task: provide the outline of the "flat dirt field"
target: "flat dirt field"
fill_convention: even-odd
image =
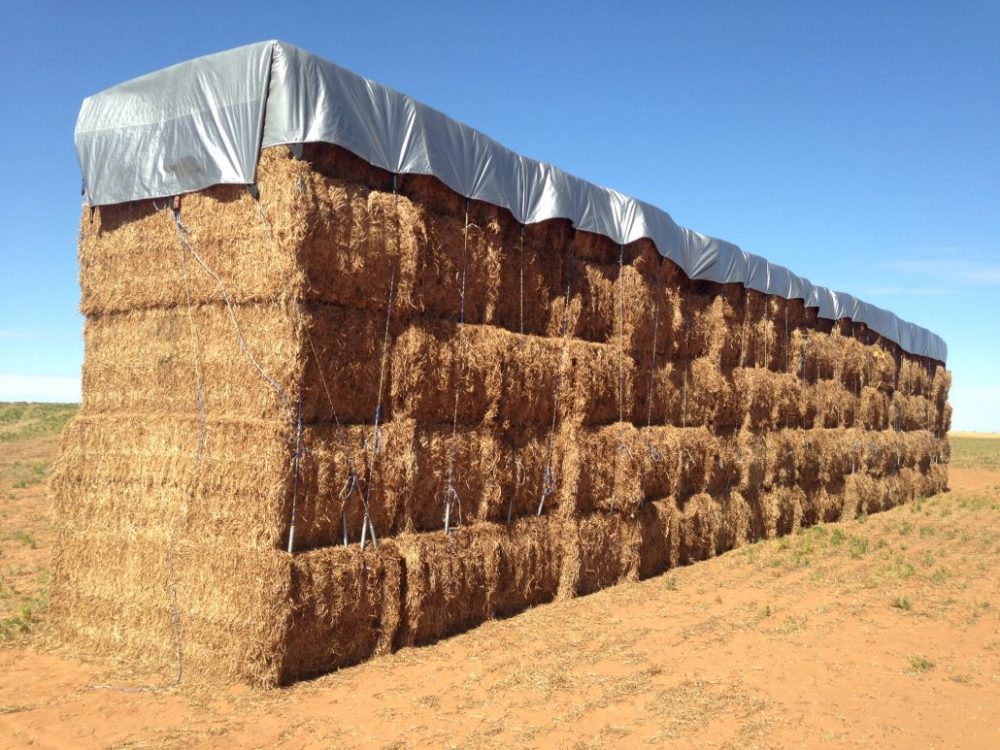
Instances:
[[[0,406],[0,746],[45,748],[254,747],[569,747],[1000,747],[1000,440],[956,436],[950,492],[878,515],[806,530],[789,537],[753,544],[706,562],[576,600],[549,604],[428,647],[411,649],[283,690],[182,688],[133,692],[114,689],[163,680],[163,676],[133,674],[125,665],[84,659],[47,644],[45,605],[54,532],[44,479],[57,447],[57,435],[71,408]]]

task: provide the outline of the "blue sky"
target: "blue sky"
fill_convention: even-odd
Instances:
[[[80,176],[71,136],[82,98],[122,81],[195,56],[270,38],[284,39],[423,100],[521,152],[663,207],[682,225],[738,243],[823,285],[848,291],[940,333],[949,344],[956,429],[1000,430],[1000,56],[1000,2],[873,2],[445,3],[321,3],[302,5],[245,2],[132,4],[17,2],[0,3],[0,175],[0,400],[78,398],[82,349],[75,249],[80,203]]]

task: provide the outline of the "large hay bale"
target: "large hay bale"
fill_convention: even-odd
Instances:
[[[290,556],[277,550],[239,551],[230,547],[225,539],[173,540],[165,532],[135,530],[128,536],[96,530],[62,529],[53,578],[52,603],[53,621],[66,639],[84,644],[90,650],[128,656],[138,668],[172,674],[176,670],[174,616],[178,618],[183,669],[188,680],[237,679],[265,687],[280,682],[291,590]]]
[[[397,541],[403,562],[405,583],[403,594],[404,615],[400,637],[403,644],[412,645],[427,643],[471,627],[485,620],[490,614],[487,592],[498,587],[487,578],[496,568],[487,564],[499,542],[496,533],[473,526],[458,529],[448,536],[442,533],[400,536]]]
[[[543,426],[564,421],[582,424],[605,424],[618,420],[620,409],[630,415],[634,407],[632,382],[635,366],[631,358],[607,345],[568,339],[522,336],[492,327],[457,326],[435,322],[411,326],[399,337],[393,351],[392,405],[396,413],[424,421],[451,423],[455,416],[461,424],[499,422],[519,426]],[[619,408],[620,394],[625,399]]]
[[[239,539],[241,548],[272,549],[281,543],[287,524],[290,447],[285,426],[279,423],[208,420],[201,434],[197,417],[138,418],[123,416],[78,416],[64,429],[60,456],[51,481],[56,515],[65,532],[99,530],[126,538],[137,532],[168,533],[176,529],[193,538],[214,539],[221,533]]]
[[[489,548],[491,554],[487,559],[487,611],[491,617],[509,616],[532,606],[552,600],[558,592],[562,566],[562,546],[558,534],[559,522],[547,518],[518,520],[511,524],[488,527],[488,532],[497,535],[497,544]]]
[[[648,578],[659,574],[679,564],[679,517],[675,498],[658,499],[643,503],[638,512],[639,527],[640,533],[639,564],[638,573],[640,578]]]
[[[293,161],[285,148],[264,151],[257,171],[262,202],[256,203],[245,186],[219,185],[183,197],[182,221],[190,235],[190,242],[207,266],[226,282],[231,300],[236,304],[281,301],[295,295],[305,282],[304,269],[297,254],[310,227],[319,223],[318,207],[305,190],[298,191],[299,180],[308,189],[316,179],[306,163]],[[219,300],[218,281],[205,271],[178,240],[178,234],[168,200],[119,204],[82,212],[79,253],[83,313],[87,316],[184,305],[213,303]]]
[[[682,565],[710,558],[716,554],[716,540],[719,534],[721,524],[719,503],[706,493],[699,493],[684,500],[679,526],[679,558]]]
[[[562,524],[563,557],[559,595],[563,597],[582,596],[626,580],[635,580],[639,577],[640,551],[642,540],[638,522],[618,513],[604,513],[598,512],[586,516],[576,521],[567,521]]]
[[[401,561],[396,548],[389,542],[361,553],[357,547],[334,547],[310,551],[292,558],[290,600],[291,606],[279,676],[284,683],[325,672],[333,668],[353,664],[368,658],[375,653],[386,653],[394,649],[401,620]]]

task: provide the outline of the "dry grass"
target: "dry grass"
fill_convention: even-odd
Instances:
[[[950,433],[949,440],[952,450],[951,464],[960,468],[981,468],[1000,469],[1000,456],[994,448],[995,442],[1000,436],[995,433]]]
[[[71,404],[5,403],[0,403],[0,443],[13,443],[38,438],[57,436],[71,417],[76,413],[78,406]]]
[[[47,605],[50,578],[51,548],[54,534],[45,497],[45,484],[54,460],[60,432],[77,409],[76,405],[46,404],[2,403],[0,407],[0,644],[18,640],[30,632]]]

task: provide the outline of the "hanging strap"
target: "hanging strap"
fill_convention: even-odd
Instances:
[[[553,464],[554,440],[559,411],[561,391],[565,368],[565,361],[567,356],[569,336],[569,315],[572,281],[572,268],[569,262],[569,250],[567,249],[565,262],[566,286],[563,301],[561,328],[562,342],[554,395],[552,421],[547,440],[546,466],[543,472],[539,504],[535,516],[541,516],[547,499],[554,494],[557,487],[557,479]]]
[[[377,547],[377,538],[370,511],[370,497],[373,480],[376,473],[378,456],[380,452],[381,442],[380,432],[382,413],[382,402],[385,380],[385,375],[391,336],[391,330],[390,326],[395,287],[396,270],[394,266],[390,276],[389,290],[387,300],[386,322],[384,332],[376,406],[373,421],[373,430],[371,440],[371,456],[367,473],[365,492],[362,497],[364,510],[363,515],[361,534],[361,550],[364,551],[368,532],[370,531],[373,545]]]
[[[457,426],[458,410],[461,390],[460,383],[465,372],[464,361],[465,352],[464,337],[465,299],[467,278],[469,221],[469,199],[465,199],[465,217],[463,237],[463,256],[460,288],[459,292],[460,304],[457,335],[458,339],[457,356],[454,360],[453,373],[455,379],[452,432],[449,450],[446,485],[443,494],[444,516],[443,520],[445,535],[451,532],[451,515],[453,505],[457,507],[461,524],[461,498],[455,487],[455,468],[457,448]]]

